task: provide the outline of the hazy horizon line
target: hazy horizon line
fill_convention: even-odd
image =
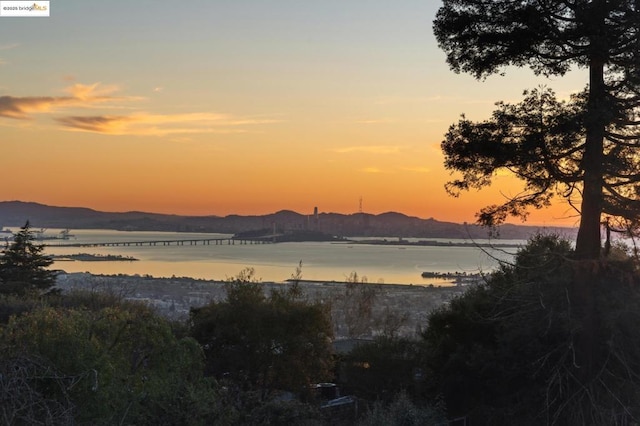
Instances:
[[[254,216],[266,216],[276,214],[282,212],[292,212],[304,216],[313,216],[314,212],[306,214],[292,209],[283,208],[268,213],[250,214],[232,213],[224,215],[213,214],[215,213],[198,215],[190,214],[168,213],[162,213],[150,211],[136,210],[118,211],[102,210],[91,207],[83,206],[68,206],[47,204],[37,201],[9,200],[2,200],[0,203],[13,203],[34,204],[47,207],[60,208],[71,208],[86,209],[98,212],[116,214],[138,213],[158,215],[200,218],[212,217],[223,218],[231,216],[249,217]],[[389,210],[379,213],[371,213],[364,211],[360,211],[349,213],[345,213],[333,211],[326,212],[324,211],[318,211],[319,215],[323,214],[352,215],[362,214],[374,216],[378,216],[391,213],[398,214],[411,218],[416,218],[422,220],[434,220],[440,222],[444,222],[455,223],[461,225],[482,226],[475,222],[455,222],[447,220],[438,219],[432,216],[427,218],[404,213],[400,211]],[[538,223],[529,223],[523,222],[519,223],[507,222],[502,225],[508,225],[528,227],[549,228],[564,228],[573,229],[578,227],[574,226],[560,224]]]

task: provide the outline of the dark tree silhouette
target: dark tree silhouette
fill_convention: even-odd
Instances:
[[[50,257],[43,254],[44,248],[42,244],[37,244],[28,220],[25,225],[15,234],[12,242],[7,244],[0,257],[0,293],[23,294],[33,290],[47,290],[55,284],[56,272],[46,269],[54,262]]]
[[[310,389],[309,385],[330,378],[332,365],[331,344],[332,333],[329,308],[321,304],[304,300],[297,285],[281,291],[273,290],[269,296],[265,296],[262,284],[253,278],[253,269],[247,269],[226,283],[226,300],[191,309],[190,316],[191,335],[203,346],[208,373],[220,377],[227,377],[260,392],[261,398],[265,398],[275,389],[286,389],[296,392]]]
[[[593,276],[595,298],[598,302],[598,309],[595,313],[597,327],[591,330],[595,343],[593,354],[593,376],[589,378],[584,375],[585,366],[577,342],[582,331],[575,314],[576,307],[572,298],[567,296],[567,288],[571,286],[575,264],[570,242],[555,236],[534,236],[515,256],[513,264],[504,264],[481,284],[472,287],[429,315],[428,326],[422,335],[425,343],[424,352],[425,389],[430,397],[443,397],[449,417],[466,416],[469,425],[636,425],[640,417],[640,333],[636,324],[640,321],[640,277],[636,262],[630,261],[621,251],[614,249],[607,262],[602,262],[608,273]]]
[[[504,206],[492,206],[479,214],[479,222],[490,225],[499,223],[510,213],[521,217],[528,207],[543,207],[555,192],[568,197],[577,193],[581,199],[579,210],[581,218],[576,244],[576,257],[580,259],[596,259],[600,256],[602,215],[608,215],[621,219],[629,230],[640,217],[640,203],[637,199],[640,180],[640,172],[635,153],[640,146],[638,111],[640,104],[640,3],[636,0],[522,0],[444,0],[434,22],[434,32],[441,48],[446,52],[449,65],[455,72],[467,72],[480,79],[504,71],[506,66],[527,66],[541,75],[563,75],[573,67],[588,68],[589,78],[586,92],[567,104],[560,103],[546,90],[530,92],[522,104],[515,106],[500,104],[492,120],[485,123],[472,123],[464,119],[451,128],[444,145],[448,168],[463,172],[463,179],[452,182],[452,189],[466,189],[490,184],[492,174],[499,168],[511,169],[526,182],[526,194],[507,202]],[[465,156],[478,162],[458,161]]]
[[[508,169],[526,182],[526,191],[503,204],[486,207],[477,215],[480,222],[490,226],[500,223],[509,215],[525,218],[529,207],[539,208],[548,205],[554,195],[570,196],[577,182],[581,181],[580,164],[580,152],[583,146],[583,114],[579,100],[570,104],[558,102],[551,90],[541,88],[525,93],[525,99],[517,105],[498,103],[491,119],[480,123],[473,123],[463,118],[457,124],[450,127],[442,146],[445,157],[445,167],[462,172],[462,178],[448,183],[447,190],[456,196],[461,189],[480,188],[491,183],[492,176],[498,169]]]

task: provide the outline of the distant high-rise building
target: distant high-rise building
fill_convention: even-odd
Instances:
[[[318,207],[314,207],[314,229],[317,230],[319,229],[319,220],[318,211]]]

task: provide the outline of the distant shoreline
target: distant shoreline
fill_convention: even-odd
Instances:
[[[100,274],[88,272],[68,272],[62,269],[58,269],[59,276],[64,277],[63,280],[70,278],[76,281],[80,278],[86,278],[92,280],[118,280],[161,283],[165,282],[189,284],[202,284],[221,285],[234,280],[232,276],[230,279],[215,279],[197,278],[186,276],[154,276],[146,274],[142,275],[138,274]],[[439,276],[436,272],[434,275],[428,278],[437,278],[445,280],[446,285],[428,282],[422,283],[409,283],[365,282],[361,284],[401,290],[402,288],[413,289],[442,289],[451,290],[457,288],[466,288],[455,285],[455,279],[456,275],[452,274]],[[344,286],[350,283],[350,281],[313,279],[306,279],[304,278],[298,279],[289,278],[282,281],[263,280],[259,279],[257,282],[268,287],[288,286],[297,281],[300,285],[315,286]]]
[[[381,245],[410,246],[423,246],[446,247],[468,247],[491,248],[518,248],[522,247],[522,244],[510,243],[488,243],[466,242],[447,241],[449,242],[430,240],[421,240],[417,241],[377,239],[375,240],[349,240],[344,243],[358,244]]]
[[[139,259],[130,256],[116,255],[110,254],[104,255],[98,254],[80,253],[75,254],[63,255],[52,255],[51,257],[55,262],[64,261],[69,261],[92,262],[110,262],[117,261],[115,262],[126,261],[130,262],[133,261],[138,261]]]

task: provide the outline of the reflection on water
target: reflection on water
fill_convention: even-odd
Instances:
[[[302,270],[304,279],[344,281],[353,271],[372,282],[427,285],[431,283],[440,284],[436,279],[423,279],[420,274],[425,271],[440,272],[486,272],[496,268],[499,259],[508,261],[515,249],[501,250],[481,249],[470,247],[387,246],[323,242],[297,242],[293,243],[233,245],[195,245],[100,247],[47,247],[46,253],[64,255],[80,253],[121,255],[134,257],[140,260],[135,262],[56,262],[53,267],[70,272],[90,272],[96,274],[135,274],[159,277],[184,276],[206,279],[223,279],[234,276],[243,268],[252,267],[256,269],[256,276],[265,281],[279,282],[291,277],[300,261],[304,262]],[[168,240],[201,239],[230,236],[223,234],[152,232],[132,232],[101,230],[73,230],[74,239],[66,241],[47,241],[52,244]],[[60,230],[48,230],[52,235]]]

